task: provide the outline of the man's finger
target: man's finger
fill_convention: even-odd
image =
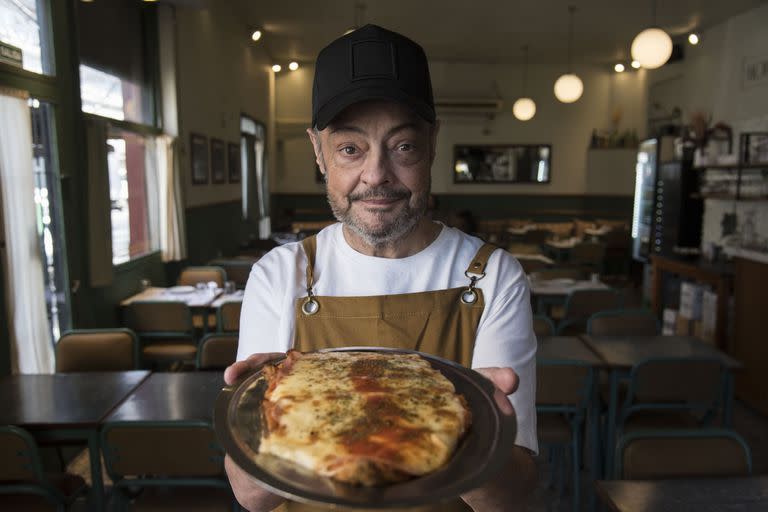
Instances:
[[[517,390],[519,383],[519,379],[516,373],[510,368],[489,367],[477,369],[475,370],[480,373],[493,382],[496,387],[505,394],[508,395],[513,393]]]
[[[268,361],[274,359],[285,356],[285,353],[264,353],[262,354],[253,354],[244,360],[236,362],[225,369],[224,376],[225,383],[228,385],[234,384],[239,378],[239,377],[248,372],[254,370]]]

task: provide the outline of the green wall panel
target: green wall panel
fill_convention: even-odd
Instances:
[[[238,251],[241,244],[257,234],[256,228],[242,219],[241,202],[236,201],[221,203],[186,209],[186,223],[188,258],[187,264],[195,265],[204,264],[214,258],[224,256],[234,256]]]

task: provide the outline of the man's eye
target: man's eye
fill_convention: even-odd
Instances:
[[[346,155],[353,155],[357,153],[357,149],[353,146],[346,146],[341,149],[342,153]]]
[[[401,144],[397,147],[398,151],[407,152],[407,151],[411,151],[415,149],[415,147],[413,144],[405,143]]]

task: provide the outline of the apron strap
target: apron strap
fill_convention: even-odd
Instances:
[[[302,246],[305,252],[308,261],[306,269],[306,283],[308,292],[312,289],[313,283],[313,269],[317,247],[316,235],[312,235],[302,240]]]
[[[485,243],[477,252],[466,271],[464,272],[467,274],[483,274],[491,254],[495,250],[499,248],[491,244]]]

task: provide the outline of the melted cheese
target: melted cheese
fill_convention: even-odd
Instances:
[[[463,398],[456,394],[453,384],[418,355],[385,354],[366,352],[336,352],[301,354],[294,352],[285,367],[271,376],[278,381],[271,383],[264,405],[270,430],[261,442],[260,451],[292,461],[322,475],[357,484],[374,485],[430,473],[447,462],[468,425],[470,416]]]

